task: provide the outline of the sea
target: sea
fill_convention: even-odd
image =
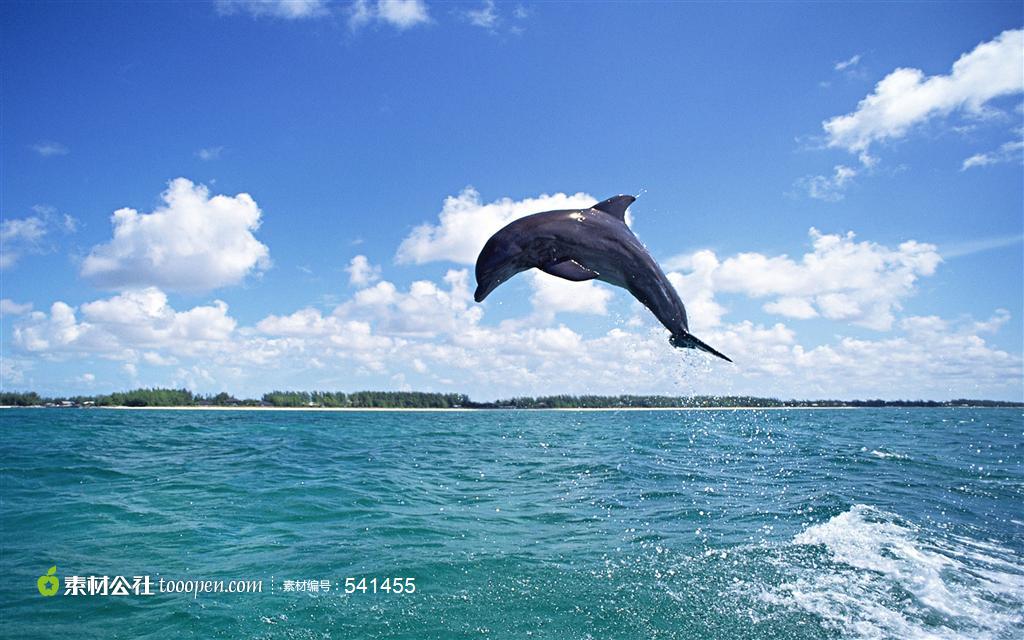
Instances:
[[[7,638],[309,638],[801,639],[805,638],[1024,639],[1024,414],[1020,409],[886,408],[773,410],[363,412],[0,409],[0,636]]]

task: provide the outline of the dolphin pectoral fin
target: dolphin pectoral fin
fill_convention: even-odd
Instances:
[[[637,199],[633,196],[627,195],[618,195],[596,204],[592,208],[609,214],[625,222],[625,215],[626,209]]]
[[[697,338],[691,334],[686,333],[684,334],[677,334],[670,337],[670,342],[674,347],[681,348],[693,348],[701,350],[711,354],[732,363],[732,360]]]
[[[571,259],[568,259],[560,262],[550,263],[540,267],[541,270],[551,275],[575,282],[585,281],[597,278],[599,274],[580,265]]]

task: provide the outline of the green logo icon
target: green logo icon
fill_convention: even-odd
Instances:
[[[56,595],[59,590],[60,584],[59,577],[55,575],[57,567],[53,565],[48,571],[46,575],[40,576],[37,582],[37,588],[42,596],[48,597]]]

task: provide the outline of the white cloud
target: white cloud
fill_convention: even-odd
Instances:
[[[358,255],[352,258],[348,266],[344,269],[349,275],[349,281],[350,285],[361,288],[365,287],[379,280],[381,271],[379,266],[371,264],[365,255]]]
[[[179,363],[177,358],[163,355],[154,351],[149,351],[142,354],[142,359],[145,363],[157,366],[171,366]]]
[[[27,253],[38,253],[42,251],[40,242],[47,233],[47,225],[43,218],[38,216],[32,216],[27,218],[13,219],[7,219],[0,222],[0,270],[12,267]]]
[[[909,241],[892,247],[856,240],[853,234],[826,234],[810,229],[811,249],[797,257],[746,252],[723,258],[707,250],[665,261],[669,278],[687,305],[695,334],[737,361],[733,367],[704,355],[670,348],[665,330],[646,312],[598,332],[559,322],[561,311],[608,316],[614,289],[598,282],[568,283],[535,271],[523,279],[532,289],[532,314],[485,323],[486,306],[473,303],[469,269],[450,269],[441,281],[418,280],[403,288],[384,280],[363,255],[349,262],[349,275],[356,288],[348,299],[329,310],[307,308],[269,316],[241,328],[221,300],[177,311],[159,287],[134,288],[75,307],[59,301],[43,312],[16,305],[23,315],[13,321],[14,348],[39,361],[91,356],[118,361],[130,375],[212,391],[249,389],[250,396],[283,385],[348,388],[402,384],[465,391],[483,400],[497,395],[559,393],[746,393],[792,397],[940,397],[990,395],[1013,396],[1021,387],[1021,358],[992,347],[986,338],[1006,325],[1010,314],[999,309],[989,320],[895,317],[903,299],[913,294],[917,279],[932,274],[941,260],[935,246]],[[471,265],[486,238],[512,219],[542,210],[591,206],[597,199],[583,193],[483,204],[474,190],[448,199],[436,222],[416,228],[401,245],[398,259],[418,263],[441,259]],[[125,242],[127,259],[142,261],[137,238],[170,241],[213,213],[236,220],[232,227],[249,237],[261,214],[249,196],[214,197],[184,179],[171,184],[165,205],[152,214],[125,213],[121,217],[137,221],[125,229],[115,216],[115,238],[107,247]],[[740,294],[763,302],[766,312],[789,318],[819,318],[892,331],[880,340],[861,340],[842,335],[821,344],[803,342],[795,329],[782,323],[729,322],[718,294]],[[22,376],[27,365],[3,365],[4,380]],[[140,230],[138,220],[156,217],[156,227]]]
[[[286,19],[303,19],[319,17],[328,14],[327,3],[323,0],[216,0],[215,5],[219,13],[223,15],[229,15],[243,11],[255,17],[265,16]]]
[[[875,341],[841,337],[836,344],[819,346],[812,349],[794,348],[793,367],[820,377],[851,395],[889,397],[978,397],[978,389],[1000,387],[1012,392],[1015,385],[1019,389],[1021,377],[1021,359],[989,345],[978,334],[977,324],[972,321],[957,323],[931,316],[905,318],[897,325],[902,335]],[[998,318],[1005,317],[1005,311],[1000,311],[989,323],[998,322]],[[969,381],[972,372],[979,376],[975,384]],[[824,390],[824,384],[815,384],[816,388]]]
[[[44,243],[44,238],[54,230],[67,234],[75,233],[78,228],[78,220],[67,214],[59,215],[55,207],[38,204],[31,207],[35,215],[23,218],[4,219],[0,224],[0,269],[14,266],[23,255],[46,253],[55,249],[54,242]]]
[[[260,225],[261,211],[249,194],[210,196],[209,190],[184,178],[176,178],[162,195],[164,204],[151,213],[142,213],[130,208],[119,209],[113,213],[114,236],[109,243],[94,246],[82,264],[81,273],[101,286],[114,289],[153,286],[176,291],[202,291],[239,283],[249,274],[269,267],[269,250],[252,235]]]
[[[9,242],[18,240],[22,241],[33,242],[43,237],[46,233],[46,226],[43,220],[38,217],[28,217],[30,218],[4,220],[0,226],[0,240]]]
[[[378,283],[373,287],[358,291],[351,300],[337,307],[334,313],[342,317],[374,322],[385,334],[403,336],[433,336],[475,327],[483,315],[483,307],[473,303],[468,271],[464,270],[449,270],[444,277],[445,289],[428,280],[414,281],[407,292],[400,292],[392,283],[384,281]]]
[[[0,381],[10,385],[19,385],[23,383],[25,379],[25,369],[32,364],[13,359],[9,357],[0,358]]]
[[[42,254],[50,252],[58,248],[56,239],[47,240],[47,236],[53,237],[50,232],[56,230],[66,235],[77,232],[79,221],[69,214],[58,215],[58,210],[50,205],[32,205],[35,215],[24,218],[7,219],[0,222],[0,270],[12,267],[24,256],[30,254]]]
[[[31,312],[15,325],[13,335],[15,344],[25,351],[65,355],[97,354],[118,359],[135,360],[137,350],[141,349],[193,356],[212,353],[218,346],[226,346],[238,323],[227,314],[227,305],[221,301],[179,312],[169,306],[166,295],[156,288],[127,291],[112,297],[83,304],[78,310],[63,302],[52,303],[49,314],[41,311]]]
[[[91,383],[95,381],[95,374],[87,372],[78,377],[79,382],[87,383]]]
[[[979,167],[1015,161],[1019,162],[1022,157],[1022,150],[1024,150],[1024,141],[1009,141],[1003,144],[996,150],[991,152],[975,154],[964,160],[961,169],[962,171],[974,167]]]
[[[80,224],[78,219],[68,214],[62,214],[61,222],[63,229],[66,233],[73,233],[77,232]]]
[[[205,368],[198,366],[193,366],[189,368],[179,368],[175,373],[172,386],[177,387],[184,387],[194,392],[210,386],[216,384],[216,378],[210,371]]]
[[[22,315],[32,310],[33,306],[31,303],[25,303],[19,304],[8,298],[0,299],[0,316],[11,316]]]
[[[380,19],[400,29],[405,29],[429,21],[426,4],[421,0],[379,0],[377,4],[377,12]]]
[[[204,161],[209,161],[219,159],[225,148],[224,146],[217,146],[213,147],[209,147],[200,149],[195,153],[197,157]]]
[[[611,286],[595,281],[573,282],[558,278],[537,270],[530,270],[533,291],[531,302],[536,312],[543,315],[552,315],[563,312],[569,312],[602,315],[608,315],[607,306],[613,295]]]
[[[944,259],[951,259],[1020,244],[1024,241],[1024,234],[1017,233],[1011,235],[968,240],[942,246],[939,251]]]
[[[845,190],[852,182],[853,178],[857,176],[857,170],[844,165],[836,165],[833,170],[833,176],[818,175],[814,176],[807,176],[797,181],[797,187],[806,191],[809,197],[829,202],[836,202],[843,199]]]
[[[949,74],[927,77],[920,69],[900,68],[893,71],[876,85],[874,92],[862,99],[854,112],[829,119],[823,123],[829,146],[845,149],[870,160],[869,149],[873,143],[904,137],[913,127],[934,118],[960,111],[975,115],[983,115],[991,99],[1024,92],[1024,30],[1006,30],[993,40],[982,43],[955,62]]]
[[[375,21],[383,22],[400,30],[408,29],[420,24],[430,23],[430,17],[426,3],[421,0],[379,0],[375,3],[365,0],[355,0],[349,10],[349,26],[353,29],[357,29]]]
[[[16,241],[22,241],[33,242],[43,237],[46,233],[45,224],[41,218],[37,217],[31,217],[20,219],[10,219],[4,220],[0,226],[0,240],[7,242]]]
[[[69,153],[69,149],[62,144],[52,141],[43,141],[31,145],[31,149],[37,153],[40,157],[49,157],[62,155],[66,155]]]
[[[667,277],[682,299],[687,310],[688,322],[690,330],[699,334],[710,328],[719,326],[727,310],[714,299],[715,288],[714,277],[721,265],[716,255],[711,251],[703,250],[689,256],[681,257],[668,261],[674,268],[689,271],[685,274],[674,271],[667,272]]]
[[[494,0],[484,0],[483,4],[477,8],[465,11],[465,16],[471,25],[487,29],[492,29],[497,25],[498,19]]]
[[[420,264],[433,261],[449,261],[464,264],[474,264],[479,253],[489,237],[513,220],[542,211],[590,207],[599,201],[587,193],[542,195],[517,201],[505,198],[489,203],[482,203],[478,191],[468,186],[459,195],[446,198],[436,224],[424,224],[417,227],[402,241],[397,253],[398,262]],[[603,315],[607,313],[607,304],[613,298],[612,290],[607,286],[593,281],[574,283],[532,270],[529,281],[534,289],[531,300],[535,309],[543,315],[550,316],[560,312],[589,313]]]
[[[763,308],[766,312],[787,317],[799,319],[807,319],[818,317],[818,313],[811,302],[807,298],[784,297],[765,304]]]
[[[462,264],[473,264],[488,238],[504,226],[516,219],[541,211],[590,207],[599,201],[583,191],[572,195],[560,193],[515,201],[510,198],[503,198],[487,204],[483,203],[478,192],[471,187],[467,187],[457,196],[446,197],[436,225],[428,223],[418,226],[402,241],[396,256],[400,263],[422,264],[433,261],[450,261]]]
[[[842,71],[855,66],[858,65],[861,59],[861,54],[856,54],[846,60],[837,62],[834,65],[834,71]]]
[[[317,383],[348,390],[368,379],[386,386],[397,377],[417,376],[417,386],[435,384],[486,399],[500,395],[560,393],[743,393],[788,397],[948,397],[1017,394],[1022,377],[1020,357],[994,348],[981,335],[997,333],[1011,318],[1003,309],[984,321],[913,316],[894,323],[894,334],[875,341],[839,336],[830,343],[806,346],[793,329],[781,323],[765,326],[746,321],[706,327],[700,337],[737,360],[731,367],[694,352],[671,349],[664,330],[622,325],[590,338],[565,325],[532,326],[513,321],[485,325],[481,306],[470,304],[466,271],[449,271],[444,287],[422,280],[401,291],[386,281],[359,292],[328,314],[308,307],[287,315],[266,317],[254,327],[238,328],[221,302],[176,312],[157,289],[131,292],[82,305],[78,311],[59,301],[46,313],[34,312],[16,322],[14,346],[32,355],[60,359],[83,353],[118,360],[138,373],[141,366],[179,366],[168,378],[171,383],[215,392],[243,384],[255,395],[272,385],[309,384],[308,371],[315,366]],[[697,257],[695,271],[714,274],[713,254]],[[4,379],[16,379],[25,367],[4,367]],[[274,381],[267,380],[268,367],[274,370]]]
[[[270,315],[259,322],[256,327],[260,332],[273,335],[288,336],[315,336],[326,335],[340,330],[338,319],[329,316],[325,318],[318,309],[310,308],[305,308],[286,316]]]
[[[820,315],[828,319],[845,321],[877,330],[890,330],[901,300],[913,293],[918,277],[931,275],[942,259],[935,246],[910,240],[902,243],[895,249],[869,242],[856,242],[854,234],[824,234],[812,228],[809,232],[814,251],[804,254],[798,262],[785,255],[769,256],[758,253],[742,253],[720,262],[713,252],[706,251],[665,261],[668,268],[692,268],[692,278],[700,265],[702,287],[686,293],[707,298],[707,291],[741,293],[754,298],[778,297],[763,307],[768,312],[796,318],[806,318]],[[689,307],[690,303],[685,294],[684,301]]]

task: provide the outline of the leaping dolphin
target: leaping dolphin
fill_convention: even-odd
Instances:
[[[476,302],[481,302],[498,286],[518,273],[536,267],[549,274],[571,281],[587,281],[595,278],[626,289],[649,310],[671,332],[669,343],[678,348],[696,348],[731,362],[729,358],[689,333],[685,306],[659,266],[625,223],[625,211],[637,199],[629,195],[617,195],[584,210],[557,210],[534,214],[515,220],[497,232],[487,241],[476,262]]]

